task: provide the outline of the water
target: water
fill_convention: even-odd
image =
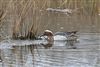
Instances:
[[[7,40],[0,42],[0,67],[100,67],[100,51],[99,53],[100,49],[99,47],[100,43],[100,35],[98,34],[80,34],[79,37],[79,42],[75,43],[74,42],[74,46],[73,44],[72,46],[70,42],[62,41],[56,41],[53,43],[48,43],[47,41],[35,40],[37,41],[23,40]],[[72,48],[77,48],[75,49]]]

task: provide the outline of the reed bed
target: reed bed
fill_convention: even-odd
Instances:
[[[36,35],[45,29],[53,29],[54,32],[55,30],[59,31],[59,28],[55,25],[57,25],[57,21],[59,20],[59,15],[62,17],[62,15],[59,14],[55,14],[53,15],[45,10],[48,8],[61,9],[72,9],[74,11],[71,15],[67,16],[65,16],[66,20],[65,18],[64,21],[60,22],[64,28],[65,27],[64,31],[73,30],[78,30],[84,32],[84,30],[88,29],[88,31],[93,32],[100,32],[99,30],[100,26],[99,19],[100,7],[99,9],[100,4],[99,0],[0,0],[0,31],[3,32],[1,36],[6,35],[4,36],[9,36],[15,39],[35,39]],[[60,20],[64,20],[62,19],[64,18],[60,19]],[[87,32],[86,30],[85,32]],[[70,27],[71,26],[73,27]],[[85,28],[86,27],[88,28]]]

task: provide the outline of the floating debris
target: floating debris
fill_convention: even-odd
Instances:
[[[50,8],[45,9],[48,11],[56,12],[60,12],[68,15],[68,14],[72,14],[72,9],[58,9]]]
[[[98,14],[99,15],[100,17],[100,14]]]

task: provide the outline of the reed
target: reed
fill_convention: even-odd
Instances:
[[[22,0],[21,2],[21,6],[20,6],[18,7],[18,6],[14,5],[18,8],[16,9],[18,11],[19,10],[19,12],[15,13],[18,14],[19,17],[14,24],[13,32],[13,36],[11,36],[15,39],[35,39],[35,37],[37,34],[39,27],[40,22],[40,18],[42,17],[40,10],[44,8],[44,4],[40,7],[42,8],[38,7],[41,5],[37,4],[40,2],[36,0],[26,0],[28,1]],[[19,9],[19,7],[20,7],[21,7],[20,11]],[[45,2],[44,0],[43,2]]]
[[[64,26],[69,28],[66,28],[67,31],[67,29],[71,30],[70,26],[74,27],[71,29],[75,29],[82,30],[83,32],[82,26],[91,26],[87,29],[91,32],[98,31],[97,28],[99,28],[100,23],[97,23],[100,21],[99,18],[98,14],[100,13],[100,7],[99,9],[100,4],[99,0],[0,0],[0,29],[4,28],[3,29],[3,31],[5,30],[5,31],[9,32],[12,37],[12,38],[17,39],[35,39],[36,35],[40,32],[47,28],[50,29],[50,28],[56,30],[55,27],[57,23],[58,22],[52,23],[55,21],[60,20],[56,18],[60,16],[55,14],[53,16],[52,14],[47,12],[46,9],[49,8],[54,8],[65,9],[69,9],[76,10],[69,16],[66,17],[68,18],[63,20],[66,20],[63,25],[67,24],[69,26]],[[5,33],[7,34],[9,33],[3,32]],[[52,25],[54,24],[55,26]],[[5,27],[3,26],[6,26],[6,28]],[[7,31],[8,30],[9,30],[10,31]],[[89,29],[90,28],[92,29]],[[6,30],[5,29],[7,29],[7,30]]]

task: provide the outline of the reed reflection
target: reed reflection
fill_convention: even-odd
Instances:
[[[0,52],[0,62],[2,62],[1,53],[1,49]]]
[[[15,55],[16,62],[15,60],[16,65],[18,65],[22,67],[24,66],[27,67],[27,66],[32,67],[34,63],[34,50],[35,46],[33,45],[29,45],[27,46],[14,46],[14,48],[13,52]]]

